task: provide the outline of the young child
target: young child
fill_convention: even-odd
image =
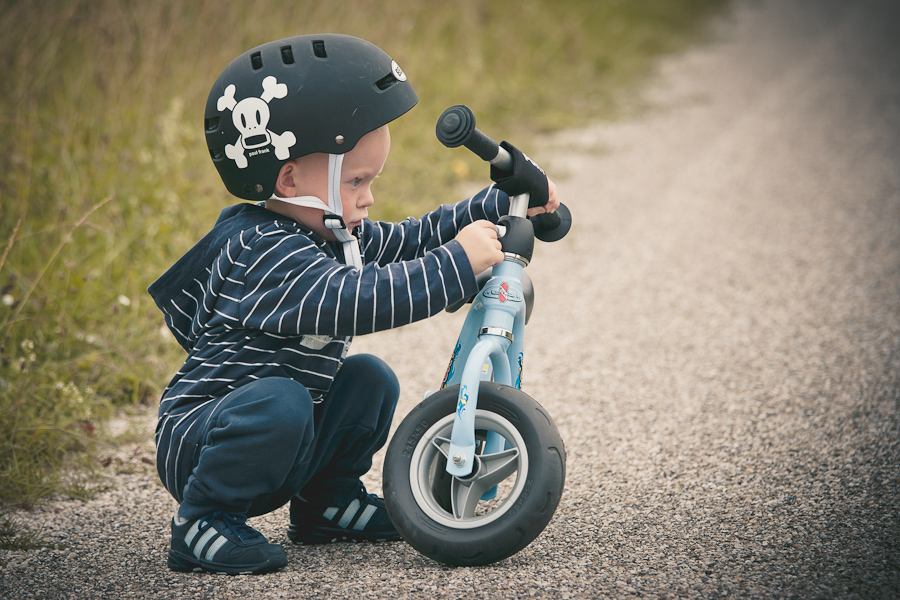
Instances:
[[[421,320],[476,292],[475,275],[505,258],[493,222],[508,211],[508,196],[493,185],[467,201],[397,224],[371,222],[366,213],[374,201],[370,187],[384,166],[391,145],[387,124],[413,107],[418,100],[401,68],[376,46],[349,36],[331,34],[294,37],[261,45],[236,58],[220,75],[209,94],[204,121],[209,152],[228,190],[239,198],[265,202],[227,207],[211,231],[148,289],[189,357],[163,393],[156,433],[158,473],[166,488],[180,504],[173,520],[168,566],[175,571],[258,573],[280,568],[288,562],[283,549],[246,524],[246,518],[268,513],[290,502],[289,539],[298,544],[399,540],[381,499],[366,492],[359,478],[370,469],[373,454],[385,444],[400,388],[391,368],[373,355],[347,355],[352,337]],[[548,205],[534,212],[557,208],[556,189],[541,173]],[[520,152],[509,146],[520,169],[534,169]],[[517,178],[510,176],[501,187],[511,192]]]

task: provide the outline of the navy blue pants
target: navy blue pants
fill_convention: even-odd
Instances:
[[[285,504],[295,495],[324,506],[345,506],[356,497],[360,477],[371,468],[373,455],[385,444],[399,395],[399,384],[391,368],[375,356],[355,354],[344,361],[324,402],[315,405],[304,386],[289,378],[264,378],[246,385],[223,397],[172,421],[172,426],[163,428],[157,441],[157,468],[164,485],[180,504],[179,516],[194,519],[217,510],[240,512],[250,517],[270,512]]]

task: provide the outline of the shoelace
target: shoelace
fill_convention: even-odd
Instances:
[[[262,535],[247,524],[246,523],[246,516],[240,513],[221,511],[217,511],[205,516],[201,520],[199,530],[204,531],[210,527],[217,520],[221,520],[232,533],[241,541],[249,541]]]
[[[384,501],[380,497],[375,494],[360,494],[360,500],[368,504],[373,505],[379,508],[384,508]]]
[[[368,493],[366,488],[364,484],[360,483],[359,491],[358,489],[357,494],[357,498],[362,502],[370,504],[374,504],[374,501],[378,499],[378,496],[375,494]]]

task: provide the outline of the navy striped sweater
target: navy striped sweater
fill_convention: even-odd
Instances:
[[[289,377],[306,386],[317,403],[323,400],[354,336],[384,330],[423,319],[476,292],[475,276],[461,245],[453,239],[461,228],[478,219],[496,220],[508,212],[508,197],[491,186],[467,201],[444,206],[418,219],[409,218],[400,223],[364,222],[359,231],[363,269],[343,264],[340,244],[326,242],[309,229],[281,215],[252,204],[240,204],[223,210],[213,230],[148,289],[164,315],[167,325],[189,355],[165,390],[159,412],[160,419],[183,413],[261,377]]]

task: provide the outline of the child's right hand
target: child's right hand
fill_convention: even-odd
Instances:
[[[498,239],[496,225],[486,220],[478,220],[468,225],[459,231],[455,238],[463,247],[475,275],[479,274],[488,268],[501,263],[504,259],[504,255],[501,249],[501,244]]]

